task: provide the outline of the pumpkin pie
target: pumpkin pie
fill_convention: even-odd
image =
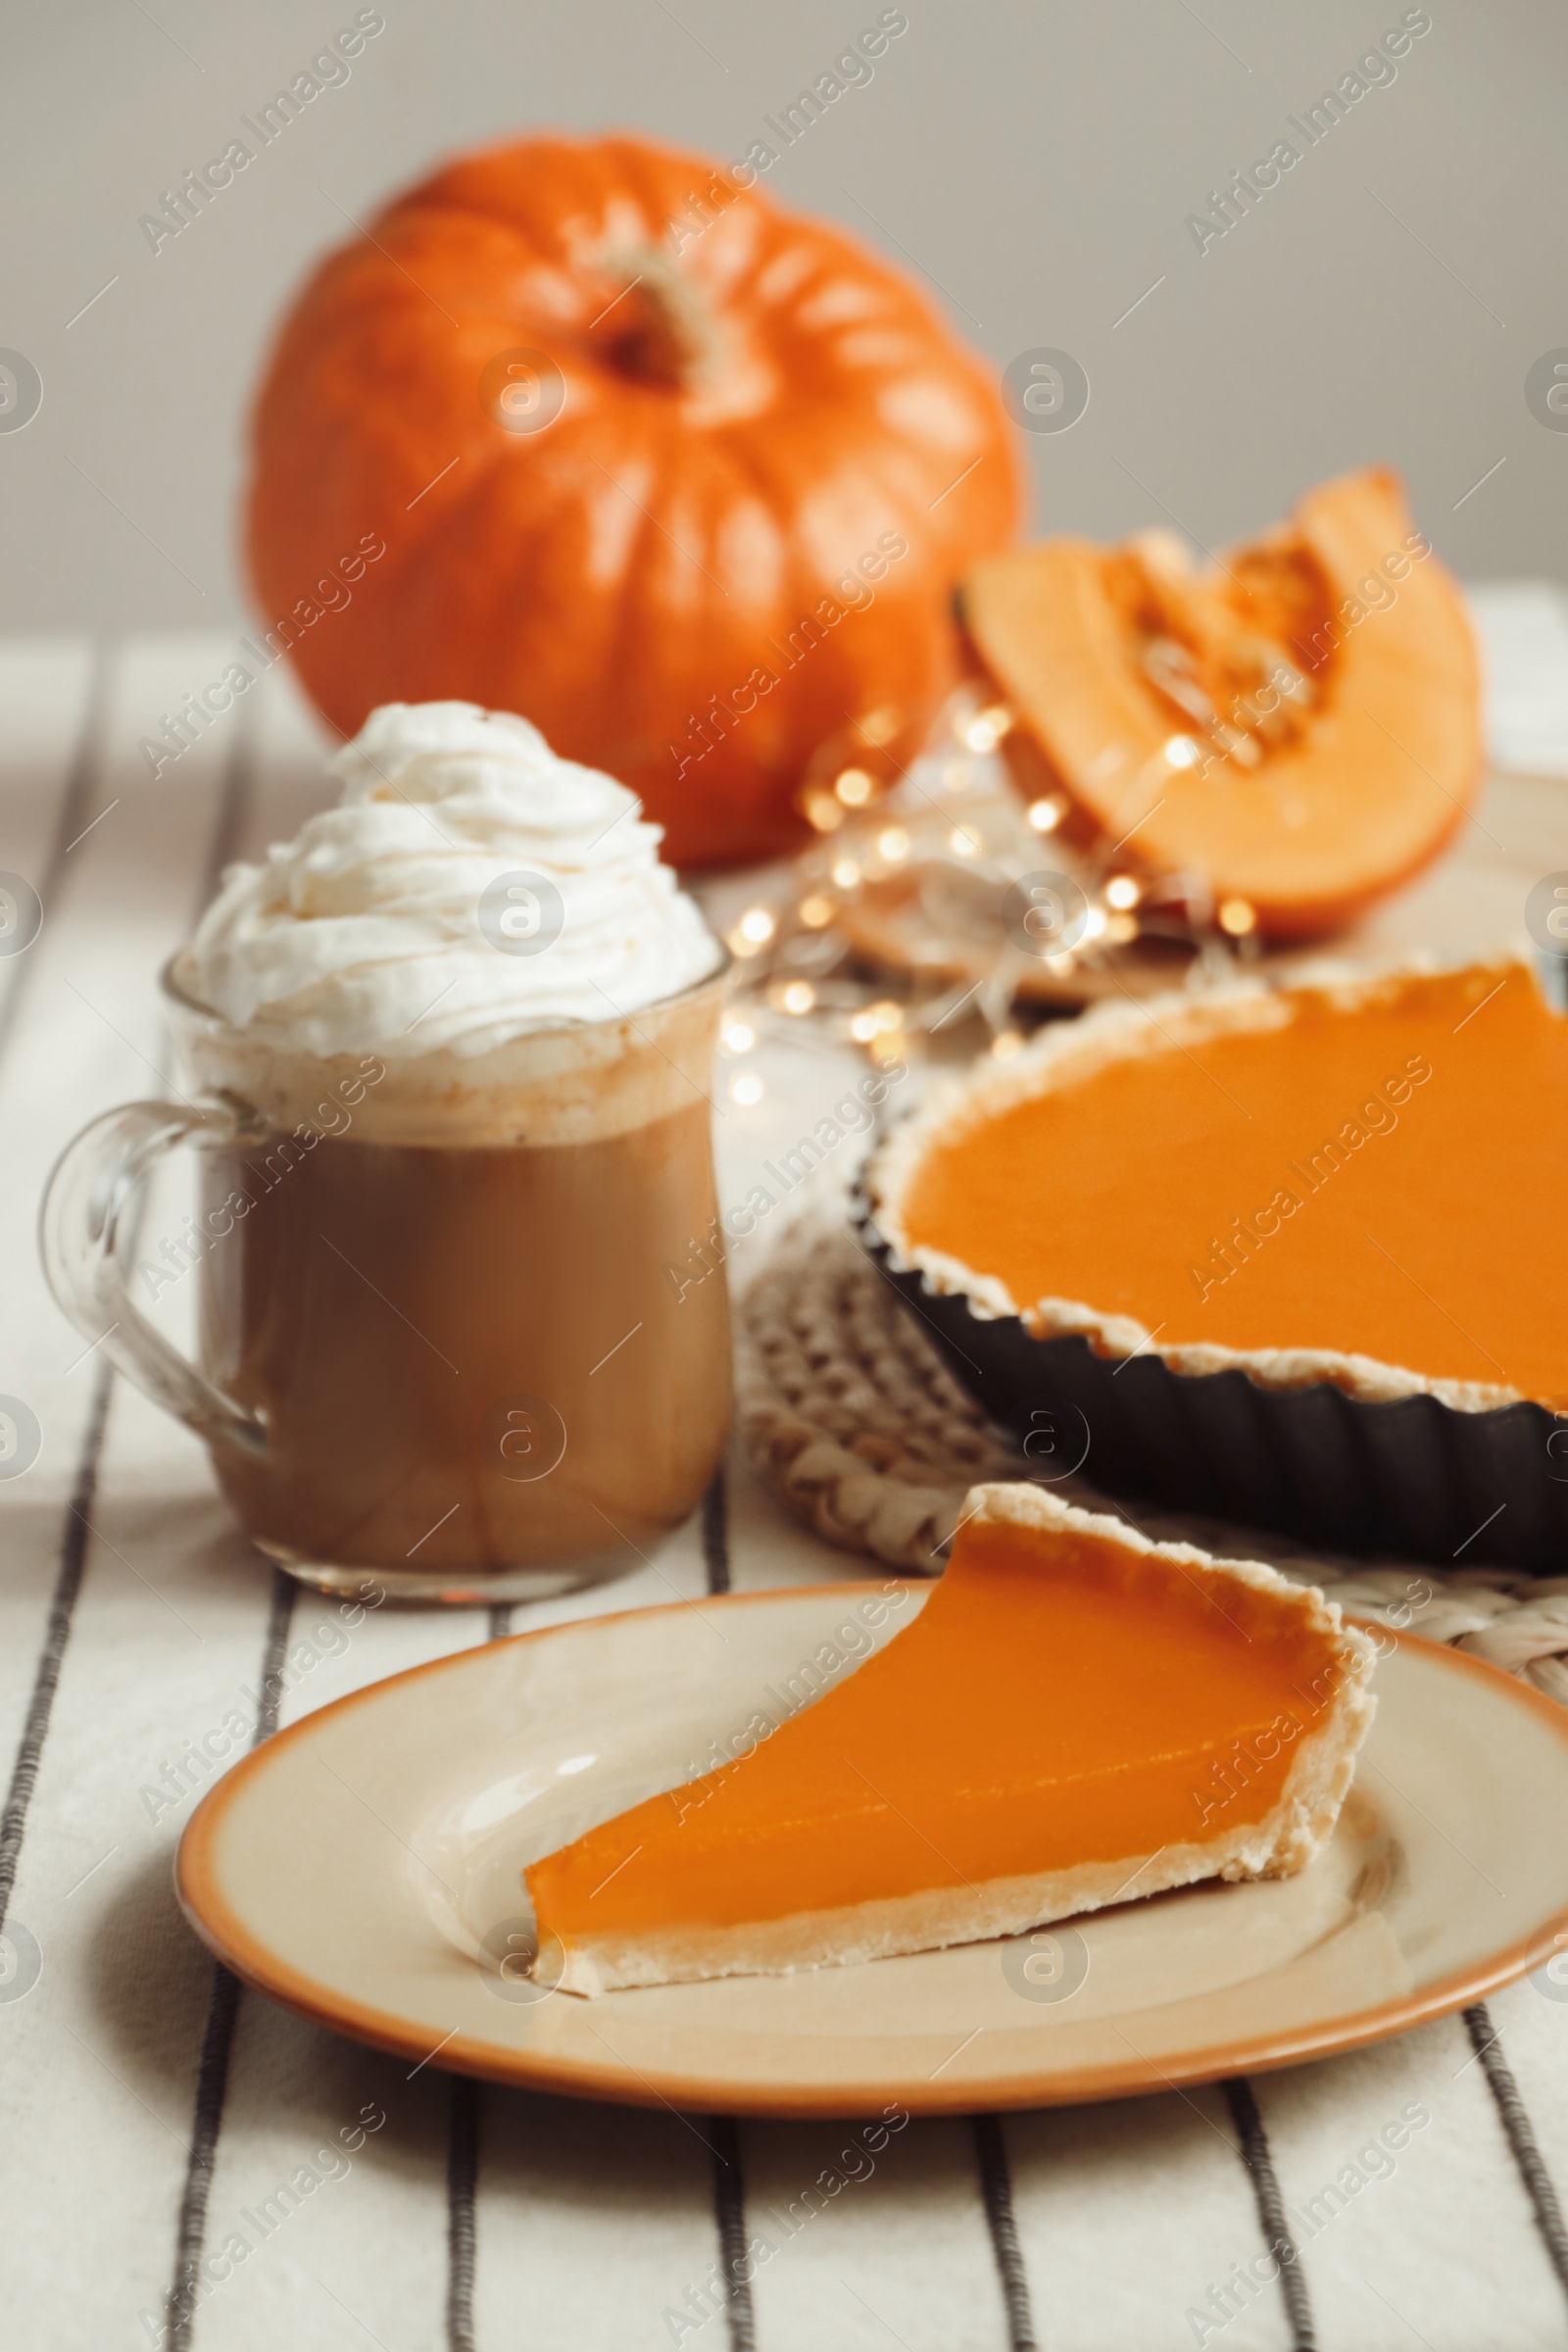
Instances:
[[[820,1967],[998,1936],[1195,1881],[1291,1874],[1306,1864],[1331,1833],[1370,1718],[1372,1647],[1317,1591],[1291,1585],[1270,1568],[1147,1541],[1116,1519],[1085,1513],[1034,1485],[993,1485],[974,1490],[946,1573],[914,1617],[850,1675],[796,1710],[776,1686],[759,1693],[734,1761],[617,1815],[527,1870],[545,1966],[566,1989],[591,1995],[616,1986]]]
[[[1082,1335],[1104,1356],[1153,1353],[1185,1373],[1239,1367],[1265,1387],[1326,1381],[1368,1402],[1426,1393],[1468,1412],[1520,1400],[1568,1401],[1568,1273],[1555,1170],[1568,1164],[1568,1025],[1548,1008],[1526,965],[1504,962],[1273,990],[1254,985],[1103,1010],[1043,1035],[1011,1062],[933,1097],[877,1155],[865,1186],[879,1235],[933,1292],[963,1295],[978,1317],[1019,1316],[1033,1336]]]

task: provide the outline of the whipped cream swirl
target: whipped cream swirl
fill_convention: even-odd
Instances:
[[[265,865],[233,865],[175,968],[180,987],[237,1026],[286,1049],[324,1056],[370,1050],[393,1059],[449,1051],[474,1056],[526,1032],[630,1013],[690,987],[717,968],[722,951],[658,853],[662,828],[642,820],[637,797],[607,775],[559,758],[523,718],[455,702],[380,707],[330,764],[343,783],[339,806],[309,819],[292,842],[270,849]],[[549,944],[523,953],[509,944],[544,903]],[[520,874],[527,917],[495,915]]]

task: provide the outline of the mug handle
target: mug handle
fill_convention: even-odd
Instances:
[[[140,1201],[147,1177],[164,1155],[185,1141],[210,1150],[244,1141],[240,1114],[222,1103],[188,1105],[165,1102],[136,1102],[112,1110],[91,1123],[68,1146],[47,1181],[40,1215],[40,1250],[50,1289],[68,1318],[145,1395],[209,1442],[225,1441],[255,1454],[265,1451],[269,1436],[265,1419],[224,1395],[158,1331],[131,1300],[127,1262],[135,1243]]]

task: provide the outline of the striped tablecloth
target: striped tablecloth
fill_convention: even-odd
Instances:
[[[256,855],[323,800],[318,745],[283,685],[270,678],[154,781],[137,742],[234,658],[229,640],[183,637],[92,648],[59,640],[0,643],[0,865],[36,885],[46,920],[29,953],[0,961],[0,1131],[5,1137],[0,1389],[37,1413],[43,1451],[25,1478],[4,1481],[0,1731],[11,1778],[0,1833],[0,1901],[9,1907],[0,1989],[5,2339],[21,2352],[153,2346],[289,2352],[613,2352],[697,2343],[704,2352],[991,2352],[1006,2347],[1310,2346],[1460,2352],[1568,2341],[1568,2248],[1554,2181],[1568,2181],[1568,1996],[1533,1980],[1467,2014],[1352,2057],[1200,2091],[1082,2109],[909,2124],[872,2153],[855,2129],[601,2107],[475,2085],[341,2041],[238,1988],[183,1926],[171,1888],[173,1847],[211,1772],[200,1743],[239,1746],[372,1679],[502,1633],[507,1612],[375,1612],[357,1622],[278,1579],[235,1532],[198,1445],[106,1369],[51,1304],[37,1265],[33,1226],[42,1179],[71,1133],[113,1102],[164,1090],[167,1054],[154,978],[230,858]],[[1517,926],[1524,886],[1568,860],[1568,786],[1500,781],[1446,865],[1368,927],[1368,943],[1491,941]],[[511,1611],[515,1631],[575,1615],[861,1572],[801,1532],[734,1461],[708,1507],[639,1575],[594,1594]],[[843,1090],[850,1062],[807,1043],[763,1049],[764,1099],[721,1122],[724,1198]],[[714,2266],[758,2235],[774,2249],[726,2300]],[[1279,2277],[1265,2248],[1288,2231],[1300,2254]]]

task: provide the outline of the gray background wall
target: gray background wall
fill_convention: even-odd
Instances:
[[[1431,0],[1432,30],[1231,232],[1200,256],[1184,223],[1223,175],[1257,157],[1403,13],[1402,0],[906,0],[910,28],[768,175],[777,198],[831,216],[939,283],[954,320],[1002,368],[1028,347],[1063,346],[1087,368],[1094,396],[1074,430],[1029,437],[1037,525],[1109,534],[1171,518],[1209,545],[1271,520],[1308,480],[1373,458],[1403,467],[1422,522],[1462,574],[1568,576],[1568,434],[1543,429],[1523,398],[1530,362],[1568,339],[1560,172],[1568,13],[1550,0]],[[233,544],[248,389],[277,312],[309,263],[387,194],[450,149],[541,125],[636,127],[734,158],[878,11],[880,0],[793,0],[787,9],[693,0],[384,0],[385,32],[192,226],[154,257],[136,223],[186,169],[204,162],[354,14],[357,0],[10,2],[0,125],[7,220],[0,344],[24,352],[43,376],[44,406],[26,430],[0,434],[0,628],[221,624],[245,610]]]

